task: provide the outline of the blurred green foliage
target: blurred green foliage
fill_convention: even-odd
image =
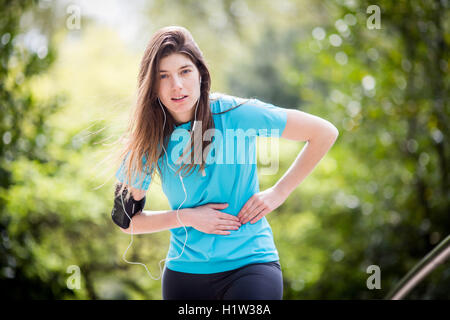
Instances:
[[[82,9],[80,29],[70,29],[67,24],[70,5],[82,7],[75,2],[23,1],[0,1],[0,154],[0,283],[3,294],[15,299],[161,299],[161,283],[150,279],[144,267],[127,265],[121,258],[131,238],[120,232],[110,219],[115,169],[107,159],[116,148],[114,141],[124,129],[134,98],[139,61],[146,43],[154,31],[165,25],[183,25],[191,31],[208,61],[213,81],[212,90],[245,97],[255,97],[285,108],[295,108],[327,119],[339,129],[340,136],[331,150],[281,207],[267,216],[272,227],[284,275],[284,299],[382,299],[402,277],[450,232],[449,162],[449,101],[448,48],[450,40],[448,3],[443,1],[378,1],[381,29],[369,29],[367,25],[369,1],[335,1],[167,1],[157,0],[133,9],[139,15],[127,18],[142,26],[138,31],[143,43],[132,43],[120,34],[126,27],[105,24]],[[136,236],[126,259],[146,263],[153,276],[159,276],[159,261],[165,257],[170,235],[166,232]],[[410,299],[449,299],[450,269],[448,262],[439,267],[408,295]],[[280,139],[279,170],[275,175],[260,175],[261,190],[272,186],[287,170],[305,144]],[[156,178],[148,193],[146,210],[166,210],[170,207]],[[368,290],[366,269],[372,265],[380,266],[381,289]],[[78,289],[69,289],[69,266],[79,266],[82,285]]]

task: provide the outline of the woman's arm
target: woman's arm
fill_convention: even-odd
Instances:
[[[289,110],[287,112],[287,123],[281,137],[286,139],[298,141],[307,141],[306,145],[299,154],[294,162],[280,180],[275,184],[274,188],[285,195],[286,197],[308,176],[323,157],[333,145],[337,138],[339,133],[336,127],[328,121],[319,117],[297,110]]]
[[[177,210],[168,210],[166,211],[143,211],[133,216],[130,225],[127,229],[120,228],[124,233],[131,234],[144,234],[157,232],[167,230],[174,228],[182,227],[176,216]],[[187,208],[179,210],[179,217],[181,221],[186,225],[184,226],[189,226],[189,222],[184,220],[186,212],[190,209]]]
[[[309,175],[314,168],[335,142],[339,133],[336,127],[326,120],[318,117],[298,110],[286,109],[287,115],[287,122],[281,137],[286,139],[298,141],[308,141],[294,162],[280,180],[271,188],[255,194],[247,201],[238,214],[239,219],[243,224],[249,222],[254,223],[281,205],[298,185]]]
[[[158,211],[146,211],[142,210],[131,218],[130,226],[126,229],[119,227],[124,233],[143,234],[157,232],[179,227],[182,227],[176,216],[176,210]],[[147,190],[143,190],[128,186],[129,189],[134,199],[138,201],[145,197]],[[183,217],[186,213],[186,209],[179,209],[179,217],[182,223],[186,223],[183,219]]]
[[[218,234],[222,235],[226,235],[230,234],[229,230],[237,230],[241,225],[238,218],[233,215],[221,212],[220,210],[226,208],[229,204],[217,203],[208,203],[208,204],[192,208],[184,208],[179,210],[177,219],[177,210],[159,211],[142,211],[138,213],[131,218],[130,226],[126,229],[120,228],[124,233],[131,234],[144,234],[157,232],[180,227],[184,225],[187,227],[193,227],[201,232]],[[131,193],[135,200],[140,200],[145,196],[146,191],[130,187]]]

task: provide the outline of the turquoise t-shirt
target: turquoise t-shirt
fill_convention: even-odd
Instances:
[[[158,160],[162,171],[162,188],[167,197],[172,210],[176,210],[183,203],[180,209],[196,207],[210,203],[229,203],[228,207],[220,211],[236,216],[247,201],[256,193],[260,193],[256,159],[256,136],[272,137],[279,138],[286,126],[287,114],[285,109],[253,99],[226,113],[216,114],[248,100],[224,94],[210,94],[210,106],[215,126],[214,139],[208,139],[212,147],[207,154],[205,172],[199,172],[199,164],[189,176],[183,176],[183,181],[187,194],[186,198],[179,176],[168,167],[166,154]],[[227,230],[232,233],[228,235],[208,234],[187,226],[188,238],[183,253],[178,259],[170,260],[181,254],[186,237],[184,227],[170,229],[171,234],[170,245],[167,255],[166,267],[174,271],[199,274],[208,274],[232,270],[251,263],[269,262],[279,260],[278,252],[274,243],[272,231],[267,219],[264,217],[257,222],[244,224],[237,230]],[[175,170],[180,169],[180,164],[175,164],[176,155],[181,155],[188,141],[191,121],[175,127],[166,151],[169,156],[169,164]],[[143,185],[137,178],[132,187],[148,190],[151,180],[150,174],[142,173]],[[119,181],[124,182],[123,164],[115,174]]]

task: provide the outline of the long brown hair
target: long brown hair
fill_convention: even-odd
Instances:
[[[209,105],[210,103],[209,97],[211,82],[210,73],[202,53],[189,31],[183,27],[177,26],[170,26],[160,29],[154,33],[145,50],[141,63],[138,77],[137,100],[132,114],[129,120],[128,128],[122,137],[123,148],[119,153],[116,164],[124,162],[124,172],[126,179],[123,184],[120,192],[139,177],[139,185],[142,186],[144,175],[139,174],[143,172],[151,175],[152,180],[156,170],[162,179],[161,169],[157,160],[165,154],[161,146],[162,144],[167,151],[168,141],[177,123],[165,106],[166,121],[163,129],[164,113],[160,106],[157,98],[159,82],[158,71],[161,59],[174,53],[184,54],[192,61],[199,71],[201,78],[200,95],[196,118],[203,126],[196,125],[194,131],[201,130],[202,138],[206,130],[214,127],[214,123]],[[176,173],[182,170],[190,172],[201,161],[199,172],[205,168],[204,158],[182,164]],[[208,143],[201,138],[203,146],[204,151]],[[191,139],[190,151],[194,146],[194,140]],[[144,156],[146,161],[144,167],[143,162]],[[230,110],[243,104],[243,103],[230,109]],[[185,153],[180,157],[184,159]],[[192,137],[195,132],[191,132]]]

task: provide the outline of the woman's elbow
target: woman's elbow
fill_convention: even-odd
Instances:
[[[335,141],[339,135],[339,131],[338,130],[335,126],[331,124],[330,133],[330,134],[333,138]]]
[[[129,234],[130,232],[130,227],[129,227],[126,229],[125,229],[121,227],[118,228],[124,233]]]

